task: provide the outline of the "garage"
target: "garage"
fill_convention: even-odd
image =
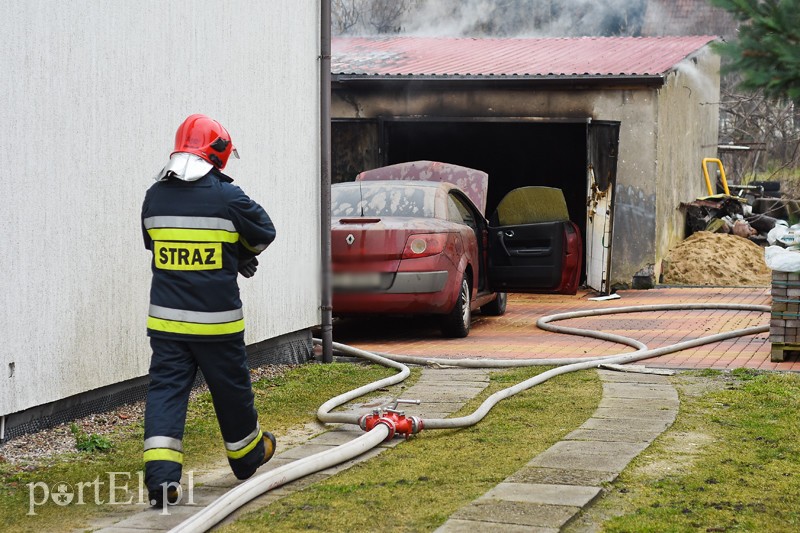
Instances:
[[[683,221],[677,207],[680,202],[702,194],[702,179],[693,177],[703,157],[715,155],[717,108],[706,104],[718,101],[718,58],[706,49],[712,38],[455,39],[402,37],[389,39],[341,38],[333,39],[332,156],[334,182],[352,180],[358,172],[385,165],[417,160],[441,161],[479,169],[489,174],[488,215],[508,191],[526,185],[559,187],[565,192],[571,219],[579,226],[585,244],[584,281],[590,288],[605,292],[630,285],[643,272],[658,274],[660,258],[683,237]],[[687,63],[695,71],[692,76],[680,64]]]

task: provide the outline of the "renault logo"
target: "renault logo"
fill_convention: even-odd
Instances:
[[[352,234],[348,234],[345,240],[348,245],[352,245],[355,241],[355,238],[353,234],[351,233]]]

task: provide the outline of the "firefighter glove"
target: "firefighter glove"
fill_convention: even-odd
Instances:
[[[257,258],[253,257],[253,258],[240,261],[238,272],[245,278],[250,278],[256,273],[257,269],[258,262]]]

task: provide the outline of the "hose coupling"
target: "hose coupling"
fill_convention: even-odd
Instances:
[[[359,426],[366,431],[370,431],[376,426],[380,424],[386,425],[389,429],[389,435],[386,440],[391,440],[397,433],[407,439],[412,435],[416,434],[424,428],[424,424],[423,420],[415,416],[406,416],[402,411],[391,410],[379,410],[375,411],[371,414],[365,414],[359,420]]]

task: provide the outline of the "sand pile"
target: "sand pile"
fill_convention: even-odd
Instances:
[[[735,235],[701,231],[693,234],[670,251],[662,263],[662,283],[670,285],[756,286],[769,286],[771,282],[771,270],[766,266],[763,248],[749,240]]]

